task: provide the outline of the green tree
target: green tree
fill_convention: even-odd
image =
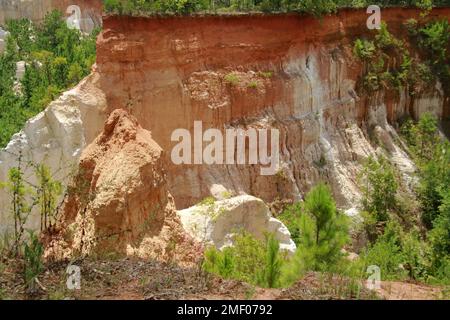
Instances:
[[[342,250],[349,240],[349,221],[347,217],[336,210],[336,206],[329,187],[321,183],[312,189],[305,198],[304,209],[304,213],[300,215],[299,223],[300,233],[300,241],[294,256],[283,268],[281,282],[285,285],[292,283],[298,279],[303,273],[310,270],[317,271],[326,271],[334,265],[338,264],[344,256]]]
[[[54,225],[57,211],[58,200],[62,193],[62,186],[60,182],[54,180],[52,176],[48,167],[42,164],[36,166],[35,173],[38,181],[36,195],[37,193],[37,200],[39,207],[40,211],[41,223],[41,233]]]
[[[27,120],[40,112],[63,91],[76,84],[89,73],[92,65],[95,61],[96,47],[96,40],[99,30],[95,30],[91,36],[82,35],[78,30],[69,29],[66,24],[61,13],[55,11],[48,14],[42,23],[36,24],[26,19],[8,21],[6,27],[11,34],[7,38],[7,46],[5,54],[0,56],[0,147],[4,147],[8,142],[13,134],[18,132]],[[25,61],[25,74],[21,82],[21,93],[14,86],[15,80],[16,62]]]
[[[17,166],[10,169],[8,175],[8,180],[6,183],[2,183],[1,187],[6,189],[10,196],[10,208],[14,222],[14,235],[13,254],[18,257],[23,240],[25,229],[25,225],[35,203],[30,204],[29,202],[30,188],[27,187],[23,171],[22,155],[19,155]]]
[[[283,261],[280,255],[280,249],[279,242],[275,239],[273,235],[269,235],[266,241],[266,253],[265,262],[263,268],[260,272],[258,279],[258,285],[269,288],[274,288],[279,286],[279,284],[281,273],[281,269]]]
[[[67,86],[68,78],[68,63],[66,58],[62,57],[56,57],[51,63],[52,74],[52,78],[55,84],[57,84],[59,88],[64,88]]]
[[[446,279],[450,284],[450,190],[442,190],[443,199],[440,208],[440,215],[435,220],[433,224],[433,228],[429,235],[432,248],[432,265],[434,273],[438,275],[438,277]]]
[[[433,115],[426,113],[421,118],[416,125],[411,121],[407,122],[402,128],[402,134],[406,139],[415,161],[419,169],[419,178],[418,197],[421,203],[422,215],[422,221],[428,229],[432,229],[434,220],[439,216],[443,198],[441,191],[447,189],[450,184],[450,143],[440,137],[438,129],[437,120]]]
[[[81,66],[77,63],[74,63],[69,67],[67,79],[68,83],[72,84],[72,85],[77,83],[82,79],[83,75],[83,70]]]
[[[385,158],[380,158],[378,161],[371,156],[365,163],[362,171],[359,176],[359,182],[363,195],[362,203],[364,210],[374,215],[377,221],[386,221],[390,218],[388,214],[389,210],[394,210],[397,206],[396,195],[398,186],[393,169]]]

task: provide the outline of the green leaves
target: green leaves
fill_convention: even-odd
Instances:
[[[281,278],[282,285],[289,285],[296,281],[307,271],[327,271],[333,268],[340,263],[343,257],[342,250],[349,240],[349,221],[347,217],[336,210],[336,206],[329,187],[321,183],[315,187],[307,194],[303,206],[295,206],[296,212],[291,208],[282,214],[290,231],[294,230],[299,234],[296,238],[297,250],[294,256],[282,267]],[[297,216],[294,218],[294,211]]]
[[[447,48],[449,44],[450,38],[450,29],[449,24],[447,20],[438,20],[440,21],[435,21],[428,24],[424,27],[420,29],[420,36],[421,34],[420,44],[422,47],[430,51],[433,60],[435,64],[444,62],[447,58]]]
[[[7,28],[10,33],[6,52],[0,59],[0,147],[4,147],[10,139],[12,135],[20,130],[28,119],[40,112],[63,91],[76,84],[89,73],[92,65],[95,61],[96,48],[95,43],[98,30],[89,36],[81,35],[79,31],[68,28],[60,12],[54,11],[46,16],[43,23],[39,25],[34,24],[26,19],[12,20],[7,23]],[[21,89],[14,88],[16,62],[25,60],[25,74],[21,82]]]
[[[353,51],[355,55],[359,58],[364,61],[364,60],[371,59],[374,55],[376,51],[375,44],[371,41],[357,39],[355,42]]]
[[[362,203],[364,210],[374,215],[379,222],[387,221],[390,218],[388,214],[390,210],[395,210],[397,201],[396,200],[396,195],[398,186],[394,172],[387,160],[383,158],[377,159],[370,157],[364,165],[363,169],[358,178],[360,187],[363,194],[363,198]]]
[[[275,288],[279,286],[279,280],[281,276],[281,269],[284,261],[280,258],[280,249],[279,242],[275,239],[273,235],[269,235],[266,241],[266,253],[265,262],[261,271],[258,276],[258,284],[263,287],[271,288]]]
[[[33,232],[29,232],[29,242],[25,243],[24,250],[24,258],[25,262],[24,271],[24,277],[25,283],[30,289],[34,288],[36,277],[43,271],[44,267],[42,261],[42,257],[44,249],[37,236]]]
[[[233,247],[228,247],[220,251],[215,248],[210,248],[205,252],[204,257],[203,269],[208,272],[216,274],[227,279],[236,279],[264,287],[273,288],[279,286],[279,279],[281,275],[281,269],[284,262],[280,253],[278,241],[271,235],[267,235],[265,241],[256,240],[253,236],[246,232],[241,232],[235,236]]]
[[[429,64],[433,72],[441,82],[445,91],[448,93],[450,90],[450,56],[448,51],[450,42],[450,26],[447,20],[433,20],[421,26],[416,25],[413,34],[417,43],[418,43],[423,55],[427,58]]]
[[[391,222],[387,224],[384,234],[362,254],[362,257],[366,266],[375,265],[381,268],[381,275],[383,280],[389,280],[403,278],[406,276],[405,272],[400,267],[404,260],[404,256],[402,250],[400,236],[399,234],[401,230],[397,224]]]
[[[450,143],[441,137],[439,132],[437,119],[432,115],[427,113],[422,116],[418,123],[410,121],[406,122],[402,127],[402,134],[405,138],[407,142],[413,158],[418,167],[419,185],[417,192],[421,207],[422,221],[425,227],[429,230],[426,243],[421,243],[420,246],[430,246],[429,251],[426,256],[425,262],[416,263],[420,266],[423,265],[428,277],[434,281],[446,283],[450,283],[450,196],[449,188],[450,182]],[[406,251],[413,251],[409,249]]]

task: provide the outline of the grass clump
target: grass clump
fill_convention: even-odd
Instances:
[[[239,77],[239,76],[234,73],[230,73],[226,75],[225,74],[224,80],[228,83],[234,86],[238,86],[241,81]]]

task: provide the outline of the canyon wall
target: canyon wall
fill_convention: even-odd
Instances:
[[[193,131],[194,121],[202,121],[204,131],[208,128],[278,128],[281,133],[281,168],[275,176],[260,176],[259,166],[223,165],[170,165],[169,172],[171,191],[179,208],[189,207],[210,194],[220,198],[220,194],[228,191],[239,194],[248,193],[270,202],[282,198],[299,199],[314,184],[321,180],[330,182],[341,207],[348,208],[355,206],[359,196],[356,177],[364,159],[380,151],[368,139],[368,129],[374,129],[390,147],[389,155],[410,175],[414,170],[412,163],[395,143],[396,134],[392,125],[398,119],[407,115],[417,116],[429,109],[439,116],[443,114],[444,97],[440,86],[412,99],[406,90],[393,98],[381,92],[369,97],[358,95],[355,89],[356,81],[363,68],[352,55],[353,41],[358,37],[370,36],[371,31],[366,28],[367,15],[361,10],[345,10],[320,20],[309,16],[289,15],[214,16],[192,17],[148,18],[109,17],[104,20],[104,30],[98,40],[97,68],[101,76],[100,84],[106,96],[109,110],[126,107],[137,118],[143,127],[151,130],[155,140],[169,154],[176,143],[171,141],[171,133],[180,127]],[[387,22],[390,31],[397,35],[405,34],[403,23],[410,18],[418,18],[420,13],[417,9],[394,9],[382,10],[382,19]],[[449,9],[433,10],[435,16],[450,16]],[[227,78],[231,73],[239,79],[231,85]]]
[[[417,117],[425,111],[431,111],[440,117],[448,111],[444,106],[448,101],[439,85],[413,98],[404,90],[396,95],[379,92],[370,96],[358,95],[356,88],[357,80],[362,73],[362,65],[352,56],[353,40],[371,34],[366,27],[367,14],[361,10],[348,10],[319,20],[308,16],[290,15],[248,15],[138,18],[134,17],[105,17],[103,33],[98,38],[97,62],[92,75],[76,88],[65,94],[42,114],[30,120],[23,131],[14,137],[0,157],[0,181],[6,178],[7,169],[16,163],[11,154],[23,153],[26,159],[47,162],[55,173],[64,165],[76,165],[81,152],[103,128],[103,122],[111,112],[117,109],[125,109],[134,116],[142,127],[151,132],[153,140],[162,148],[167,174],[169,192],[174,198],[177,209],[185,209],[212,195],[220,199],[230,195],[251,194],[269,203],[278,200],[300,200],[316,182],[325,181],[331,185],[339,206],[351,214],[356,214],[360,196],[357,178],[365,159],[372,155],[383,154],[399,169],[406,185],[413,186],[415,167],[399,143],[396,121],[405,116]],[[274,176],[261,176],[259,165],[174,165],[169,157],[176,143],[170,140],[175,129],[193,130],[194,121],[202,121],[203,129],[250,128],[278,129],[280,133],[280,167]],[[382,17],[394,34],[400,35],[405,32],[402,25],[408,18],[419,18],[419,10],[393,8],[382,10]],[[0,224],[4,229],[11,220],[5,208],[0,216]],[[7,208],[9,199],[4,190],[0,192],[0,206]],[[450,17],[450,9],[433,10],[432,15]],[[55,106],[62,108],[65,116],[53,118]],[[59,177],[67,184],[69,180],[67,172]],[[238,80],[227,80],[231,74]]]

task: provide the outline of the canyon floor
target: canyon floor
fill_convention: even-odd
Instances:
[[[81,260],[71,262],[81,268],[81,290],[67,290],[67,283],[68,276],[66,272],[67,263],[58,263],[46,265],[46,270],[39,278],[33,291],[26,291],[20,271],[20,261],[14,260],[6,260],[0,266],[3,270],[0,280],[0,299],[67,300],[184,300],[370,300],[424,300],[447,299],[449,294],[448,289],[411,282],[381,282],[381,290],[371,291],[362,286],[357,295],[354,290],[355,282],[340,276],[325,275],[317,273],[309,273],[293,286],[287,289],[262,289],[239,281],[223,280],[201,272],[199,268],[182,268],[174,264],[137,259],[115,257],[107,259],[95,259]]]

